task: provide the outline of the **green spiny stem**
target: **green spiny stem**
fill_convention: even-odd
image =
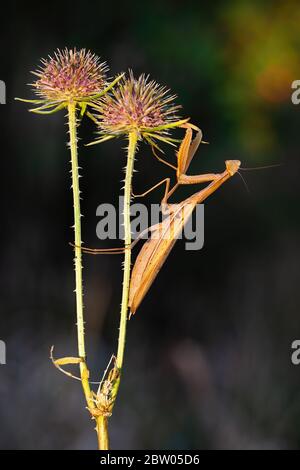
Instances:
[[[123,365],[126,335],[126,331],[128,314],[128,304],[130,280],[131,258],[131,248],[125,249],[124,268],[123,281],[122,298],[120,318],[120,322],[118,344],[118,348],[116,360],[116,365],[119,370],[121,370]],[[124,193],[124,220],[125,242],[125,246],[130,247],[131,243],[130,203],[132,190],[132,178],[134,166],[134,160],[137,144],[138,137],[136,132],[133,131],[129,133],[128,139],[129,141],[128,145],[127,160]]]
[[[85,396],[89,409],[95,408],[92,399],[88,378],[89,374],[86,363],[86,357],[84,333],[83,299],[82,274],[81,231],[80,195],[79,182],[78,160],[77,143],[77,133],[76,110],[76,106],[74,102],[69,102],[68,107],[68,120],[70,140],[72,184],[74,212],[74,234],[75,256],[74,260],[75,270],[75,281],[76,303],[77,326],[78,346],[78,355],[83,360],[80,365],[81,380]]]
[[[82,271],[81,234],[81,224],[80,201],[79,176],[78,163],[77,140],[77,129],[75,103],[70,102],[68,106],[68,111],[70,142],[72,174],[73,206],[74,204],[74,233],[75,237],[74,241],[75,249],[75,256],[74,260],[75,268],[76,302],[77,322],[78,344],[78,353],[80,358],[85,359],[86,357],[84,335],[83,303]]]

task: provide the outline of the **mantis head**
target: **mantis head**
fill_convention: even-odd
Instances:
[[[230,176],[232,176],[239,170],[241,163],[239,160],[229,160],[225,161],[226,168]]]

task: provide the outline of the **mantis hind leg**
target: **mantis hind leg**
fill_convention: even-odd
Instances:
[[[125,250],[134,248],[134,247],[143,236],[143,235],[149,231],[151,231],[156,227],[154,226],[150,226],[152,227],[147,227],[146,229],[139,233],[137,237],[131,244],[124,247],[120,247],[105,249],[92,248],[86,247],[82,247],[81,245],[81,251],[84,253],[92,255],[120,254],[124,254]],[[72,243],[69,244],[74,248],[77,246]]]
[[[145,196],[161,185],[164,184],[165,184],[165,192],[163,200],[165,199],[168,194],[170,186],[170,178],[165,178],[147,190],[143,193],[139,194],[131,194],[135,197],[143,197]]]

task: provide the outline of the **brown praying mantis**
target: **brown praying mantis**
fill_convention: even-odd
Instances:
[[[170,190],[170,178],[166,178],[142,194],[135,196],[140,197],[144,196],[162,184],[165,184],[165,193],[161,202],[163,212],[169,214],[163,221],[148,228],[140,234],[129,248],[133,247],[145,232],[150,232],[151,236],[143,245],[136,259],[131,275],[128,306],[131,314],[135,313],[151,286],[171,251],[175,243],[192,214],[196,206],[217,190],[221,185],[237,172],[240,166],[240,160],[226,160],[225,169],[222,173],[214,173],[195,175],[187,175],[186,173],[195,154],[202,140],[202,133],[199,128],[187,122],[181,126],[187,130],[177,153],[177,168],[154,154],[159,160],[176,170],[177,182]],[[177,204],[168,204],[169,198],[180,185],[207,183],[211,183],[201,190]],[[128,247],[123,248],[101,249],[82,248],[83,252],[91,254],[116,254],[123,253]],[[196,136],[193,140],[193,131],[196,131]]]

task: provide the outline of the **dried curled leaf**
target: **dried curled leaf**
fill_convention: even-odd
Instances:
[[[64,358],[55,359],[54,362],[55,365],[60,365],[60,366],[64,365],[73,364],[78,364],[82,362],[83,361],[81,358],[77,357],[62,357]]]
[[[64,365],[73,364],[78,364],[84,361],[82,360],[84,359],[77,357],[65,357],[57,359],[54,359],[53,355],[54,347],[55,346],[52,346],[50,352],[50,358],[54,366],[63,373],[69,377],[73,378],[77,380],[81,381],[81,378],[76,376],[69,372],[65,370],[60,366]]]

